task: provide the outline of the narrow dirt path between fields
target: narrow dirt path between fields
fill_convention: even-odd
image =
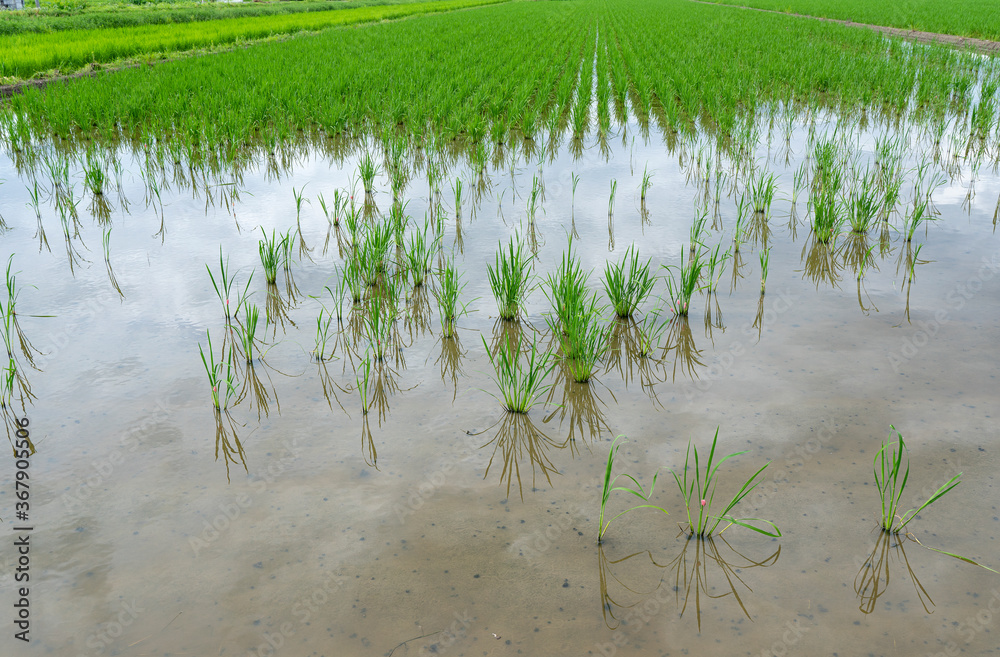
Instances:
[[[689,0],[693,2],[720,7],[728,7],[784,15],[830,22],[852,27],[860,27],[923,43],[938,43],[963,48],[976,50],[988,54],[1000,54],[1000,41],[992,41],[954,35],[913,30],[853,22],[852,21],[758,8],[727,4],[702,0]]]

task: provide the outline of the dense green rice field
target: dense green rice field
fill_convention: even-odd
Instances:
[[[994,0],[957,0],[953,2],[943,2],[939,0],[899,0],[891,2],[882,2],[874,0],[723,0],[720,4],[735,5],[851,21],[868,24],[994,40],[1000,39],[1000,12]]]

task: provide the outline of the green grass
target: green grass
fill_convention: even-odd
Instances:
[[[24,79],[49,70],[73,71],[92,63],[101,64],[143,55],[211,48],[279,35],[307,31],[315,31],[342,25],[394,19],[419,14],[451,10],[506,0],[440,0],[432,2],[414,2],[395,5],[366,6],[336,11],[310,12],[231,18],[174,24],[150,24],[90,29],[65,30],[47,33],[29,32],[0,37],[0,78]]]
[[[710,0],[720,4],[744,6],[869,24],[995,40],[1000,39],[1000,13],[994,0],[955,0],[944,3],[937,0],[895,0],[891,2],[874,2],[870,0]]]

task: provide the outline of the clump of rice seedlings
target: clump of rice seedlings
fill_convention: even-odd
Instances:
[[[598,360],[603,357],[608,345],[608,329],[600,320],[604,307],[599,305],[596,292],[591,294],[573,307],[562,325],[562,346],[567,369],[575,382],[586,383],[592,378]]]
[[[754,212],[765,216],[769,214],[771,205],[777,190],[777,186],[774,174],[770,173],[765,174],[752,171],[749,184],[751,200],[751,206]]]
[[[529,221],[533,222],[536,217],[540,200],[544,200],[544,190],[539,178],[536,174],[533,178],[531,191],[528,196],[527,213]]]
[[[367,286],[365,282],[358,263],[355,259],[349,259],[344,266],[340,270],[340,275],[344,286],[349,293],[352,304],[356,306],[362,303]]]
[[[456,216],[461,217],[461,206],[463,186],[462,180],[460,178],[456,178],[454,183],[452,186],[452,190],[454,194],[455,202],[455,210]]]
[[[545,292],[553,308],[556,319],[552,330],[562,333],[566,331],[566,326],[574,315],[582,306],[587,293],[586,286],[590,274],[584,273],[580,261],[574,257],[572,250],[571,240],[568,250],[564,252],[559,269],[547,277]]]
[[[327,350],[330,337],[330,325],[333,319],[333,315],[324,309],[320,311],[316,321],[316,327],[315,344],[313,352],[313,358],[320,362],[326,361],[333,356],[333,349]]]
[[[487,265],[490,285],[496,300],[500,317],[505,320],[512,321],[518,318],[532,282],[531,267],[531,259],[519,238],[511,237],[506,252],[502,245],[495,258],[495,265]]]
[[[297,222],[300,220],[301,210],[304,204],[310,203],[309,199],[304,198],[304,192],[305,184],[301,190],[296,190],[293,186],[293,194],[296,206],[296,216]]]
[[[248,366],[253,364],[255,350],[260,356],[259,340],[256,336],[259,319],[259,309],[255,304],[244,304],[243,312],[243,316],[240,320],[236,333],[238,344]]]
[[[214,407],[217,411],[227,408],[230,401],[236,394],[236,376],[237,370],[234,363],[234,354],[232,348],[227,346],[227,342],[224,339],[219,360],[217,362],[211,340],[210,331],[206,331],[208,343],[208,358],[203,348],[199,343],[199,352],[212,389],[211,393]]]
[[[701,288],[699,284],[705,265],[702,254],[700,250],[694,252],[693,256],[685,260],[682,248],[680,265],[674,266],[662,265],[667,271],[666,279],[668,294],[671,300],[671,308],[675,314],[687,317],[691,298]],[[671,269],[676,269],[678,273],[676,280]]]
[[[442,327],[442,337],[448,339],[457,338],[456,321],[467,312],[465,304],[460,304],[459,297],[465,286],[461,281],[461,275],[456,268],[452,258],[447,258],[442,264],[437,274],[438,287],[432,291],[437,301]]]
[[[370,152],[366,151],[359,162],[358,167],[358,173],[365,191],[366,196],[371,195],[374,190],[374,180],[380,172],[381,168],[375,161]]]
[[[883,205],[883,200],[875,179],[877,172],[867,170],[860,180],[859,187],[852,191],[848,205],[848,219],[853,233],[860,234],[866,234],[873,221],[880,211]]]
[[[832,193],[824,191],[813,199],[813,217],[812,228],[817,240],[821,243],[826,244],[836,241],[845,220],[841,205]]]
[[[614,203],[617,187],[617,182],[614,178],[610,182],[610,192],[608,209],[608,213],[609,217],[613,215]]]
[[[719,281],[724,272],[726,260],[731,257],[730,251],[720,254],[721,244],[718,244],[709,254],[706,264],[706,290],[708,294],[714,294],[717,290]]]
[[[84,182],[86,187],[94,197],[99,197],[103,196],[105,187],[108,181],[108,177],[105,169],[106,163],[101,161],[101,158],[92,151],[94,150],[88,149],[84,166]]]
[[[938,500],[958,485],[962,473],[957,474],[936,490],[930,498],[919,507],[900,514],[900,502],[909,476],[909,458],[905,455],[906,447],[901,433],[893,426],[889,427],[896,435],[895,439],[888,436],[874,458],[873,465],[875,481],[881,501],[880,527],[886,532],[899,533],[924,509]]]
[[[644,169],[642,179],[640,187],[640,201],[643,202],[645,201],[647,192],[651,185],[651,178],[653,174],[650,172],[648,172],[648,163]]]
[[[427,234],[428,225],[425,221],[423,232],[415,232],[410,235],[409,245],[406,251],[406,256],[409,273],[415,287],[419,287],[423,285],[430,268],[435,240],[428,241]]]
[[[650,272],[651,258],[644,263],[639,262],[638,250],[633,246],[629,247],[621,261],[617,263],[609,261],[606,265],[603,283],[605,291],[619,319],[632,317],[638,308],[651,294],[656,279]]]
[[[727,522],[727,527],[733,524],[744,527],[765,535],[776,538],[781,536],[781,532],[773,522],[755,518],[735,518],[729,513],[764,480],[758,478],[770,463],[768,462],[747,479],[718,515],[713,515],[712,511],[719,467],[728,459],[748,453],[744,451],[727,455],[716,462],[715,458],[719,429],[717,428],[704,470],[702,471],[697,447],[689,440],[682,476],[671,470],[671,472],[684,499],[687,516],[688,532],[693,536],[703,538],[712,536],[720,523]],[[772,531],[750,524],[750,521],[764,523],[770,527]],[[691,460],[693,454],[693,468]]]
[[[388,220],[393,232],[397,249],[402,249],[405,245],[405,235],[406,229],[410,222],[410,217],[405,214],[405,204],[394,203],[390,208]]]
[[[262,226],[261,228],[263,239],[259,241],[259,255],[265,273],[266,283],[271,286],[276,284],[278,266],[281,262],[286,251],[286,246],[289,238],[288,235],[282,235],[279,241],[276,231],[272,230],[272,234],[269,239]]]
[[[764,296],[768,271],[770,248],[760,250],[761,280],[761,296]]]
[[[217,281],[210,267],[206,264],[206,268],[208,272],[215,291],[223,306],[226,322],[230,323],[231,317],[239,312],[240,307],[247,297],[250,284],[252,280],[253,272],[249,276],[245,287],[242,293],[237,295],[236,302],[231,309],[230,303],[235,282],[230,275],[228,257],[224,261],[221,246],[219,263],[220,276]]]
[[[655,472],[648,492],[644,490],[641,484],[631,475],[627,473],[620,473],[612,477],[615,459],[621,446],[618,442],[625,436],[618,436],[612,443],[606,465],[603,482],[599,520],[598,543],[602,543],[608,528],[614,520],[631,511],[642,508],[653,508],[669,516],[667,511],[661,507],[650,503],[654,491],[659,469]],[[620,512],[605,522],[605,516],[607,504],[613,491],[622,491],[627,492],[643,500],[645,504],[634,506]],[[636,487],[614,485],[621,476],[629,479]]]
[[[744,237],[744,228],[743,221],[750,206],[749,202],[744,192],[737,201],[737,213],[733,236],[733,249],[734,253],[738,254]]]
[[[499,394],[489,393],[500,402],[505,410],[511,413],[528,413],[542,395],[550,389],[551,384],[546,384],[545,380],[555,366],[555,361],[550,351],[541,352],[533,341],[527,355],[522,355],[517,342],[512,340],[501,340],[495,353],[491,351],[484,338],[481,338],[495,372],[494,379],[499,389]]]
[[[927,214],[927,207],[928,203],[926,199],[915,199],[913,208],[904,220],[904,229],[907,242],[911,242],[914,235],[921,223],[934,220],[934,217]]]

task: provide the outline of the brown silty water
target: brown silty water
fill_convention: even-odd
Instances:
[[[325,365],[313,360],[317,319],[344,258],[316,195],[349,188],[358,157],[303,156],[276,177],[262,168],[195,195],[181,184],[164,190],[163,206],[148,205],[134,161],[113,206],[105,226],[82,211],[73,272],[55,208],[40,206],[51,249],[40,247],[24,174],[5,157],[0,176],[8,180],[0,210],[11,228],[3,238],[19,274],[21,313],[23,330],[43,354],[28,375],[36,399],[25,408],[37,448],[32,460],[32,654],[363,655],[994,654],[1000,605],[1000,575],[875,530],[880,507],[871,464],[891,424],[904,435],[912,463],[903,508],[918,505],[959,471],[962,483],[906,527],[919,542],[998,568],[996,344],[1000,344],[995,208],[1000,182],[993,171],[947,176],[933,195],[937,219],[918,230],[909,251],[896,214],[859,285],[844,236],[832,256],[811,238],[805,191],[791,213],[792,176],[809,149],[801,122],[788,138],[763,126],[756,162],[778,176],[778,194],[767,218],[753,216],[737,276],[729,260],[716,295],[695,294],[687,321],[670,318],[651,358],[636,353],[636,328],[621,324],[591,384],[568,383],[560,367],[548,378],[553,387],[525,417],[501,409],[486,348],[505,334],[485,275],[500,242],[517,233],[537,245],[536,275],[554,272],[575,228],[574,248],[597,291],[606,261],[619,259],[633,243],[661,275],[687,257],[693,208],[703,196],[709,137],[665,141],[627,125],[602,149],[590,141],[575,158],[569,143],[525,157],[519,143],[483,181],[462,161],[451,162],[441,185],[446,224],[442,246],[463,273],[469,313],[459,321],[459,342],[442,340],[432,295],[423,311],[401,303],[400,356],[372,375],[372,411],[362,416],[355,372],[363,352],[339,344]],[[205,266],[217,273],[220,246],[241,289],[252,269],[251,300],[264,307],[267,293],[257,254],[258,227],[283,231],[299,226],[309,254],[296,252],[291,269],[299,294],[284,326],[268,326],[265,364],[254,368],[270,401],[266,414],[245,399],[217,419],[197,347],[222,338],[224,318]],[[667,470],[682,468],[689,439],[705,454],[718,427],[720,453],[748,451],[720,468],[717,498],[730,495],[765,462],[765,481],[733,512],[775,522],[784,534],[776,540],[734,525],[711,541],[687,540],[683,502]],[[626,436],[615,467],[649,486],[660,468],[652,500],[670,513],[640,509],[614,520],[602,545],[596,543],[603,473],[611,441]],[[717,208],[710,202],[706,246],[732,246],[737,196],[727,187]],[[548,348],[547,297],[535,288],[518,332]],[[422,168],[405,191],[416,226],[435,205]],[[853,131],[852,150],[869,160],[880,128]],[[770,228],[766,295],[760,296],[760,227]],[[110,263],[123,296],[113,290],[99,245],[110,226]],[[376,180],[374,201],[385,213],[391,200],[385,175]],[[527,208],[536,175],[544,189],[531,227]],[[12,509],[13,467],[4,469],[5,520]],[[608,502],[612,514],[639,502],[620,490]],[[466,181],[459,221],[447,184]],[[646,167],[654,173],[644,204],[638,189]],[[911,157],[929,153],[911,128]],[[292,189],[311,200],[297,219]],[[11,560],[3,570],[8,600],[13,588]],[[832,129],[836,117],[821,117],[819,133]],[[243,190],[228,206],[219,194]],[[608,217],[611,179],[619,185]],[[913,281],[906,271],[918,244]],[[862,246],[879,241],[879,226]]]

